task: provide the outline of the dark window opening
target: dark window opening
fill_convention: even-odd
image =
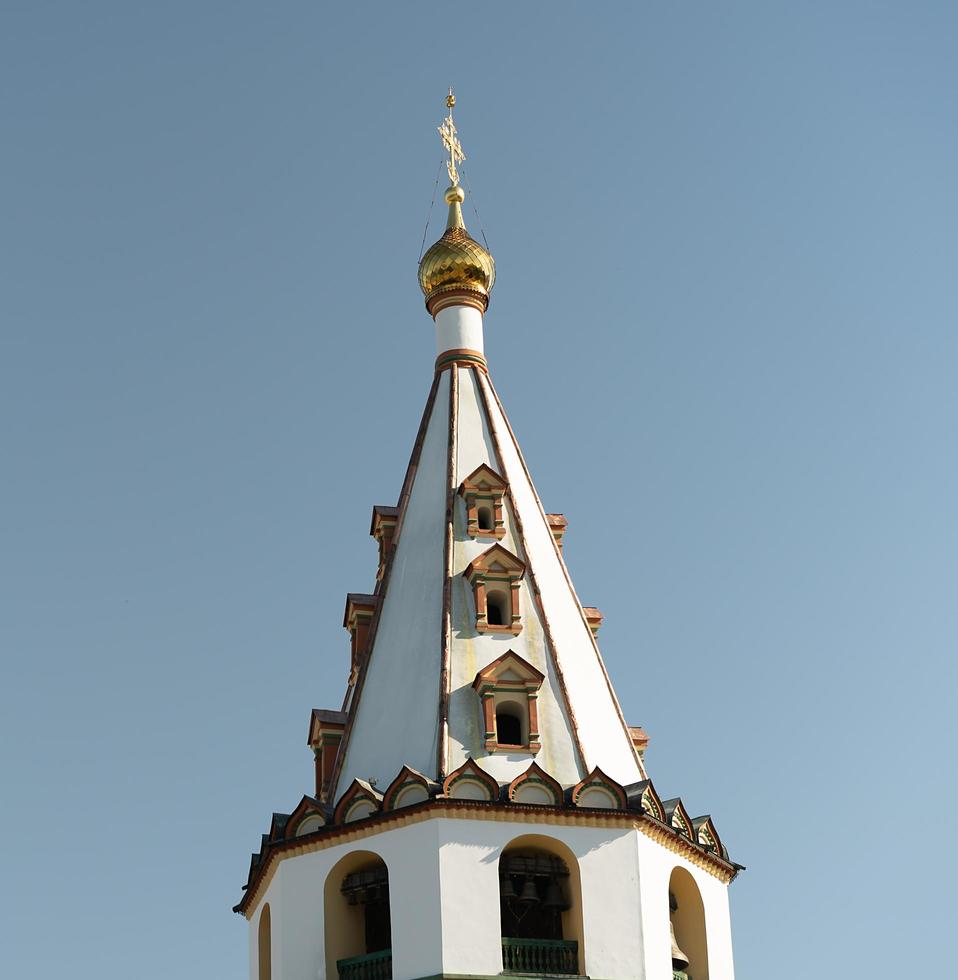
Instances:
[[[387,897],[386,901],[366,904],[365,911],[366,954],[391,949],[391,934],[390,911]]]
[[[507,625],[506,614],[506,598],[502,593],[492,592],[487,595],[486,605],[487,607],[487,623],[491,626],[502,626]]]
[[[565,896],[565,881],[569,874],[566,864],[554,855],[540,854],[504,855],[500,862],[500,900],[502,937],[524,939],[563,940],[562,912],[570,908]]]
[[[477,521],[479,529],[483,531],[494,531],[494,521],[492,508],[485,506],[480,506],[477,512]]]
[[[496,714],[496,723],[497,741],[501,745],[519,746],[523,744],[521,718],[506,709],[500,709]]]
[[[366,871],[356,872],[345,877],[341,890],[350,905],[362,905],[364,916],[365,950],[366,954],[391,949],[391,927],[389,903],[388,871],[384,866]]]

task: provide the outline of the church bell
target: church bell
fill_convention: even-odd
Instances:
[[[522,890],[518,900],[523,903],[532,904],[539,902],[538,890],[537,890],[534,877],[529,876],[525,879]]]
[[[551,877],[548,884],[545,898],[543,904],[544,908],[558,910],[562,910],[566,908],[566,904],[563,898],[561,889],[556,878]]]

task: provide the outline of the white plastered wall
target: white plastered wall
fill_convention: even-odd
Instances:
[[[698,888],[704,905],[708,951],[708,980],[734,980],[728,895],[727,886],[713,876],[640,833],[637,837],[640,864],[641,924],[644,940],[646,969],[649,977],[668,976],[671,968],[671,953],[668,894],[670,877],[674,868],[680,867],[689,872]],[[695,975],[695,963],[690,966],[691,975]]]
[[[255,913],[249,923],[250,980],[260,980],[259,975],[258,945],[260,920],[264,907],[268,904],[270,908],[271,950],[271,969],[272,977],[277,979],[283,976],[283,948],[277,937],[277,922],[282,916],[282,902],[279,889],[274,879],[257,905]]]
[[[437,354],[441,354],[448,350],[465,349],[483,353],[483,324],[482,315],[476,308],[461,306],[451,306],[440,311],[435,319]]]
[[[579,863],[584,936],[585,973],[594,978],[633,980],[638,976],[637,966],[642,960],[639,923],[638,858],[635,841],[635,831],[549,825],[532,823],[516,824],[483,821],[443,820],[440,836],[442,843],[443,965],[447,973],[493,976],[502,972],[498,861],[502,851],[516,838],[534,834],[562,842],[573,852]]]
[[[388,868],[392,935],[393,978],[431,977],[441,972],[441,947],[439,893],[439,850],[436,821],[427,821],[280,861],[265,897],[271,904],[274,980],[323,980],[326,976],[324,914],[324,891],[328,873],[343,857],[354,851],[370,851],[380,856]],[[251,942],[251,980],[257,980],[256,929],[261,902],[250,922]],[[280,903],[270,896],[280,896]]]
[[[693,876],[703,899],[708,937],[710,980],[733,980],[727,886],[636,830],[438,817],[282,861],[250,921],[251,980],[256,980],[256,930],[263,901],[270,901],[273,927],[273,977],[280,980],[325,980],[323,904],[326,878],[333,866],[351,851],[371,851],[381,856],[389,871],[394,980],[408,980],[447,973],[491,978],[502,972],[498,864],[502,851],[518,837],[537,835],[563,842],[576,857],[580,873],[585,973],[596,980],[656,980],[670,975],[670,950],[668,886],[673,867],[683,867]]]

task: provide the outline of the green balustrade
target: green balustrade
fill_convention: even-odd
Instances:
[[[578,961],[578,943],[573,940],[548,940],[513,938],[502,937],[502,947],[504,972],[514,974],[559,975],[579,976]]]
[[[339,980],[392,980],[392,961],[391,948],[364,955],[338,960],[337,965]]]

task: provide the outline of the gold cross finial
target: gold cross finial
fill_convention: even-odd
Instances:
[[[465,160],[465,155],[462,148],[453,119],[453,110],[456,100],[451,87],[445,101],[449,111],[448,115],[438,129],[444,146],[450,155],[446,165],[450,181],[453,186],[457,186],[459,182],[459,176],[457,165]]]

